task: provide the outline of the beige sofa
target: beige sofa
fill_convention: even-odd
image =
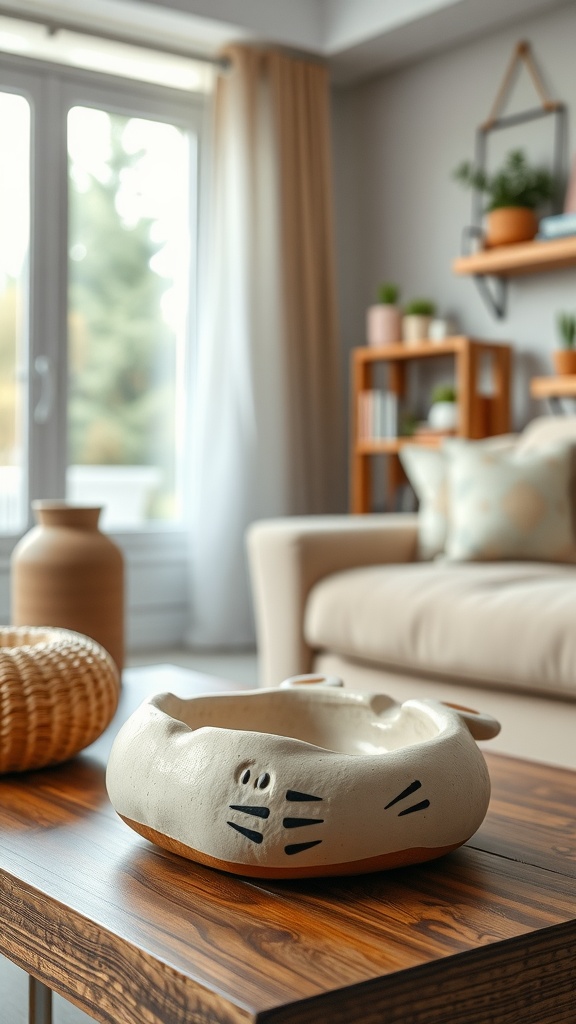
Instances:
[[[576,564],[528,561],[469,562],[417,561],[418,516],[400,515],[297,517],[256,522],[248,533],[248,550],[254,598],[262,685],[276,685],[287,676],[310,671],[340,675],[348,688],[383,691],[400,700],[416,697],[433,697],[490,712],[502,722],[502,733],[490,743],[490,749],[576,768]],[[576,437],[576,417],[542,418],[532,423],[520,438],[525,447],[537,446],[562,437]]]

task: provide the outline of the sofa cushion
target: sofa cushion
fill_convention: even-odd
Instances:
[[[517,447],[519,452],[532,451],[547,445],[561,442],[576,443],[576,415],[560,415],[558,416],[545,416],[537,417],[528,424],[519,436]]]
[[[448,468],[450,517],[445,552],[448,559],[459,560],[492,561],[502,559],[523,559],[565,562],[576,561],[576,548],[572,523],[573,447],[565,442],[521,452],[488,450],[473,444],[453,451]]]
[[[449,468],[453,456],[470,448],[474,451],[513,451],[517,441],[517,435],[507,434],[474,441],[458,438],[445,439],[440,448],[434,449],[426,446],[409,443],[400,449],[400,460],[419,502],[418,535],[418,556],[420,560],[430,560],[443,552],[450,524],[450,507],[448,486]]]
[[[393,669],[445,678],[576,697],[576,566],[529,562],[463,563],[435,562],[371,567],[350,570],[329,576],[315,585],[308,598],[305,620],[305,638],[312,648],[327,650]]]

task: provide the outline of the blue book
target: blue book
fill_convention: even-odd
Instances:
[[[539,236],[548,238],[559,237],[566,235],[576,234],[576,212],[567,213],[544,217],[540,220],[539,227]]]

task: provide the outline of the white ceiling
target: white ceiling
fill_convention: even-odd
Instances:
[[[181,47],[187,42],[195,49],[213,52],[226,42],[241,39],[280,44],[294,49],[312,52],[328,59],[335,81],[345,83],[386,71],[477,35],[517,21],[520,28],[527,17],[575,0],[0,0],[0,9],[5,4],[21,10],[94,26],[115,26],[118,32],[154,37]]]

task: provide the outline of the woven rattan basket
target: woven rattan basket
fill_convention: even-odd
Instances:
[[[44,627],[0,627],[0,772],[26,771],[66,761],[98,738],[110,722],[117,707],[120,689],[119,675],[112,658],[99,644],[85,636],[68,630]]]

